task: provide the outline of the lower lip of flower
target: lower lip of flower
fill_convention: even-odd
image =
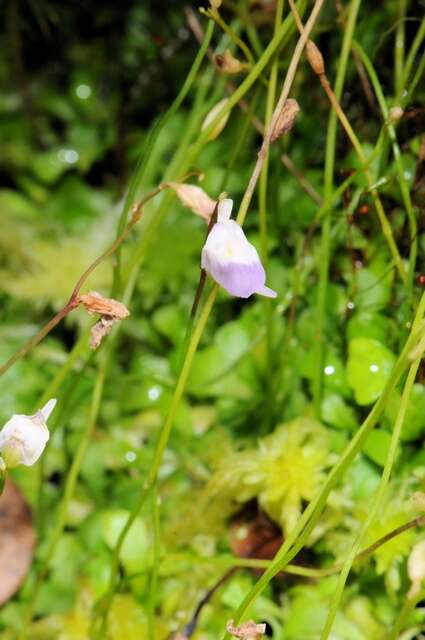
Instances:
[[[221,262],[215,259],[207,259],[205,268],[218,283],[232,295],[239,297],[246,298],[259,291],[264,287],[265,279],[265,273],[261,263],[257,263],[245,264],[232,261],[226,262]]]

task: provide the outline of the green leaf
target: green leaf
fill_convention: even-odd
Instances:
[[[376,340],[383,343],[387,341],[390,328],[390,319],[380,314],[367,311],[361,311],[354,314],[347,324],[347,337],[349,340],[360,337],[369,338]]]
[[[363,452],[375,463],[382,467],[385,465],[386,460],[391,441],[391,434],[383,430],[373,430],[368,436],[363,447]]]
[[[377,340],[366,338],[354,338],[349,343],[349,354],[347,366],[347,379],[348,383],[354,391],[356,401],[361,405],[367,405],[372,403],[381,395],[395,362],[395,357],[393,353]]]
[[[322,419],[327,423],[338,429],[353,430],[357,427],[358,421],[352,408],[348,405],[345,402],[341,396],[335,393],[325,392],[322,402],[321,411]]]
[[[149,550],[150,548],[150,543],[146,525],[139,516],[134,522],[129,530],[121,550],[120,556],[120,560],[124,566],[127,573],[136,573],[145,570],[149,566],[150,558]],[[126,523],[130,512],[119,509],[113,509],[105,512],[102,519],[102,532],[104,540],[111,550],[114,549],[122,530]]]
[[[365,308],[377,310],[381,309],[386,306],[390,299],[391,295],[391,289],[393,278],[393,270],[389,266],[389,262],[386,258],[380,257],[373,261],[370,265],[359,270],[356,275],[356,279],[357,291],[353,299],[355,306],[359,308]]]
[[[420,384],[414,384],[408,404],[404,422],[401,434],[401,441],[413,441],[422,437],[425,433],[425,387]],[[394,392],[391,397],[386,407],[386,418],[393,424],[397,416],[401,400],[401,396],[399,392]]]

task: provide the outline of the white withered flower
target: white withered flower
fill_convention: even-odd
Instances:
[[[272,298],[276,297],[277,293],[265,285],[266,274],[256,249],[247,239],[240,225],[235,221],[230,219],[233,203],[232,199],[224,199],[219,203],[217,213],[217,221],[208,236],[202,251],[201,265],[212,277],[218,283],[233,296],[247,298],[255,293]]]
[[[30,466],[36,462],[42,453],[49,438],[49,432],[46,423],[56,404],[56,399],[52,399],[47,402],[45,406],[34,415],[30,416],[17,414],[14,414],[9,421],[5,424],[0,432],[0,454],[7,468],[12,468],[22,464],[26,466]]]

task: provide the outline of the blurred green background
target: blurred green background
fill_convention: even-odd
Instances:
[[[333,191],[352,178],[328,207],[330,242],[325,255],[321,217],[329,102],[306,60],[302,58],[291,93],[302,109],[292,132],[272,147],[266,188],[268,256],[263,255],[270,285],[279,292],[277,302],[236,300],[221,290],[189,375],[160,471],[156,502],[150,499],[133,526],[120,555],[120,580],[112,605],[108,639],[164,638],[187,625],[201,597],[227,570],[230,554],[238,554],[237,513],[244,523],[272,522],[275,547],[290,531],[383,390],[408,333],[424,281],[425,125],[425,86],[421,74],[412,94],[407,93],[423,59],[424,1],[390,0],[384,3],[362,2],[354,36],[373,63],[388,108],[402,103],[405,110],[396,130],[403,168],[400,178],[385,120],[363,63],[351,51],[341,103],[367,155],[402,260],[407,264],[413,240],[419,248],[408,286],[402,283],[395,270],[360,164],[345,134],[338,131]],[[208,20],[197,9],[209,3],[127,1],[118,3],[5,0],[0,38],[0,222],[0,354],[3,362],[65,304],[79,275],[114,239],[129,182],[139,159],[146,154],[149,132],[180,91],[200,46],[188,24],[188,8],[205,31]],[[18,638],[32,600],[34,621],[26,628],[31,639],[83,640],[90,637],[91,616],[107,591],[113,547],[147,475],[180,369],[189,315],[199,277],[199,261],[206,225],[168,193],[160,194],[122,247],[120,300],[134,287],[127,301],[131,314],[95,355],[88,351],[88,330],[94,321],[79,308],[3,376],[0,409],[3,423],[14,413],[34,413],[48,385],[57,380],[58,406],[53,417],[49,447],[38,466],[15,470],[13,477],[32,507],[38,542],[32,570],[19,593],[0,610],[1,638]],[[262,139],[250,118],[236,106],[221,136],[196,148],[203,120],[212,107],[242,82],[245,75],[227,78],[206,58],[182,107],[168,119],[150,153],[138,197],[165,180],[178,180],[191,170],[205,173],[201,185],[214,199],[225,190],[238,206],[245,189]],[[400,384],[389,400],[377,427],[330,498],[300,563],[322,569],[344,559],[365,519],[386,460],[402,389]],[[410,583],[406,562],[422,531],[413,529],[379,549],[352,572],[332,635],[335,640],[385,640],[403,605]],[[318,640],[337,581],[333,577],[276,579],[257,600],[249,615],[267,623],[267,635],[279,640]],[[411,394],[392,478],[375,522],[368,531],[366,545],[418,514],[409,496],[425,487],[425,392],[421,365]],[[276,2],[225,1],[219,13],[257,60],[273,36]],[[194,639],[217,639],[259,574],[243,569],[231,576],[203,610]],[[351,3],[326,2],[313,36],[326,58],[328,77],[333,85]],[[264,123],[270,67],[244,96],[252,115]],[[96,269],[83,289],[110,295],[116,257]],[[292,22],[276,61],[279,88],[297,40]],[[66,513],[62,513],[64,492],[79,445],[90,435]],[[229,48],[243,61],[244,54],[218,25],[210,47],[217,53]],[[248,238],[260,249],[257,197],[253,200],[245,227]],[[412,45],[418,41],[409,77],[403,78],[394,44],[403,35],[402,71]],[[34,597],[34,584],[62,516],[62,524],[45,575]],[[425,623],[423,609],[415,609],[404,623],[417,639]],[[419,229],[412,240],[401,184],[407,189]],[[330,266],[321,311],[317,311],[320,273],[328,256]],[[94,400],[101,370],[106,374],[98,412]],[[322,351],[316,350],[319,313],[322,317]],[[282,165],[282,153],[296,165],[295,176]],[[72,352],[75,356],[63,381],[61,376]]]

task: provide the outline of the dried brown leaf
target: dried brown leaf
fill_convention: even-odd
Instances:
[[[0,606],[9,600],[15,593],[25,578],[31,565],[35,542],[35,535],[32,525],[31,513],[27,504],[18,488],[8,479],[3,493],[0,498]]]
[[[264,623],[258,624],[251,620],[244,623],[236,627],[233,624],[233,620],[230,620],[226,626],[227,631],[233,636],[245,640],[260,640],[266,631],[266,626]]]
[[[91,349],[96,350],[100,345],[104,337],[106,337],[111,331],[114,325],[119,322],[119,319],[104,316],[91,328],[90,347]]]
[[[120,320],[128,316],[129,312],[125,305],[115,299],[102,297],[98,292],[90,292],[80,297],[80,301],[84,306],[89,314],[106,316]]]
[[[104,337],[108,335],[115,324],[129,315],[129,312],[125,305],[115,299],[102,297],[98,292],[91,292],[81,296],[79,300],[90,315],[101,315],[100,320],[91,329],[90,348],[94,350],[98,348]]]

